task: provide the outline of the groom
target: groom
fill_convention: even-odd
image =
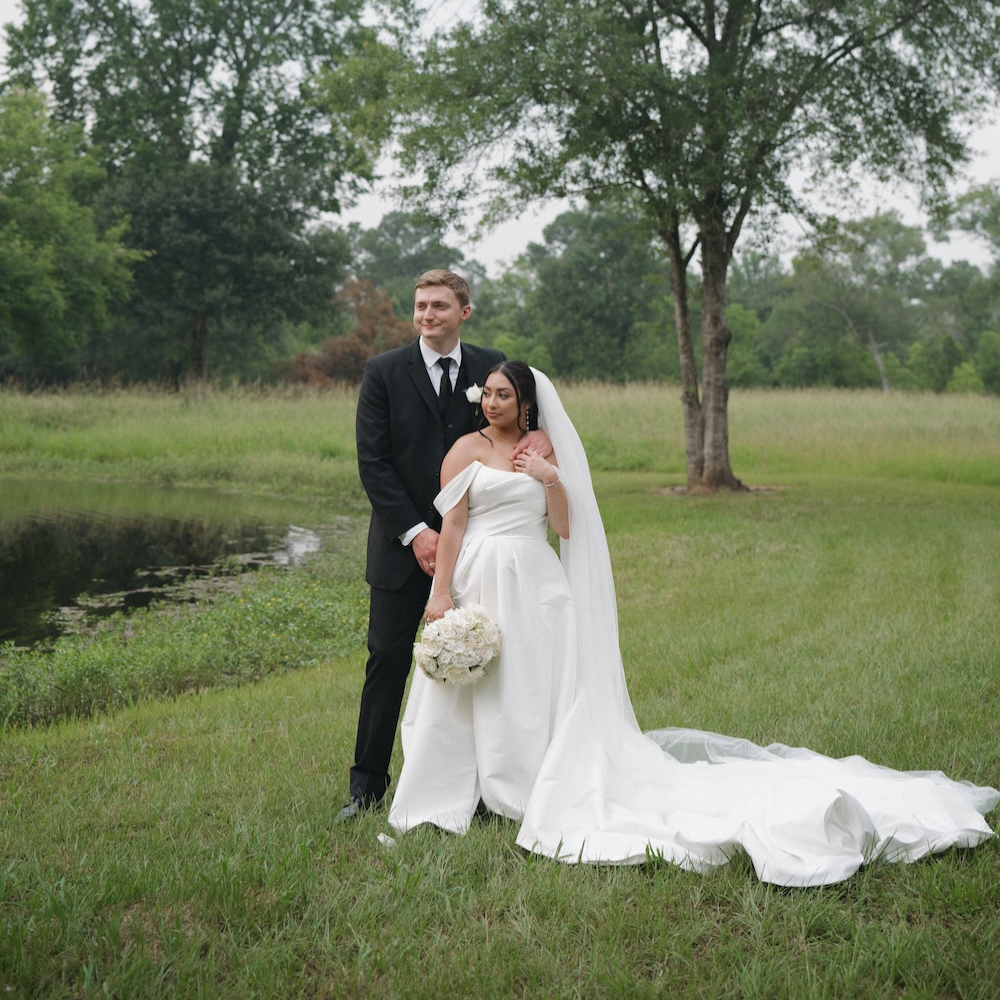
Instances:
[[[474,430],[474,405],[467,400],[465,390],[474,384],[481,387],[490,369],[505,358],[501,352],[460,343],[460,326],[471,314],[469,285],[461,276],[445,270],[431,270],[416,280],[413,323],[419,338],[411,344],[371,358],[365,366],[357,408],[356,433],[360,479],[372,505],[368,540],[366,578],[371,589],[366,676],[362,692],[354,764],[350,773],[350,798],[337,817],[345,821],[380,803],[389,785],[389,764],[415,637],[429,595],[441,520],[432,503],[440,488],[440,469],[445,454],[459,437]]]

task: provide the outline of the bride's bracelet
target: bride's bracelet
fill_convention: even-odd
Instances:
[[[557,478],[555,482],[551,483],[543,483],[543,486],[547,489],[551,489],[556,487],[562,485],[561,478]]]

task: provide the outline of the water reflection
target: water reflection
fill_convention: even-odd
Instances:
[[[307,504],[251,498],[193,490],[101,484],[55,484],[0,480],[0,640],[26,645],[51,639],[80,616],[142,607],[180,581],[211,574],[240,572],[264,564],[292,565],[320,547],[320,538],[312,528],[320,518],[319,508]]]

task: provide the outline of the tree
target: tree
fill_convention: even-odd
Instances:
[[[351,279],[345,285],[340,296],[354,318],[355,327],[345,335],[326,338],[316,351],[298,353],[292,361],[279,366],[279,376],[288,381],[312,385],[357,384],[361,381],[365,364],[374,354],[404,345],[413,340],[414,330],[412,322],[403,321],[395,312],[389,295],[369,281]]]
[[[926,245],[920,229],[904,225],[896,212],[886,212],[861,220],[830,224],[821,231],[812,246],[795,259],[795,273],[800,278],[799,294],[807,313],[832,312],[836,334],[848,333],[856,345],[870,353],[884,392],[890,392],[890,383],[883,354],[888,347],[899,353],[903,344],[914,339],[919,320],[913,304],[925,299],[935,266],[926,256]],[[830,384],[853,384],[847,380],[832,378]]]
[[[308,229],[303,207],[282,201],[287,192],[260,189],[243,183],[232,169],[194,162],[184,170],[145,177],[122,177],[111,194],[115,204],[128,206],[132,220],[132,241],[141,246],[156,246],[156,255],[135,268],[135,297],[130,317],[138,326],[143,343],[157,345],[152,354],[168,366],[150,375],[162,378],[174,368],[186,368],[189,378],[203,382],[209,374],[209,330],[214,328],[218,347],[223,333],[234,328],[243,333],[230,347],[236,354],[247,349],[256,329],[278,330],[284,321],[312,318],[334,308],[337,286],[347,267],[348,253],[346,238],[325,228]]]
[[[408,319],[412,318],[414,283],[421,274],[436,267],[465,272],[469,266],[462,251],[445,243],[443,229],[439,222],[429,217],[406,212],[388,212],[374,228],[364,229],[354,222],[350,228],[356,278],[370,282],[389,293],[399,315]]]
[[[960,229],[974,234],[988,244],[994,252],[1000,255],[1000,182],[995,181],[989,184],[977,186],[969,190],[958,202],[957,224]]]
[[[43,97],[37,92],[10,90],[0,95],[0,347],[6,342],[28,360],[27,374],[36,374],[45,369],[59,368],[70,353],[82,345],[89,330],[109,322],[108,304],[129,294],[130,267],[141,255],[124,249],[120,243],[127,224],[123,220],[102,230],[91,209],[81,202],[105,176],[101,167],[83,150],[78,129],[56,127],[48,118]]]
[[[962,362],[955,367],[946,386],[946,391],[950,393],[979,394],[985,392],[985,386],[974,365],[970,362]]]
[[[645,322],[653,315],[656,298],[663,297],[666,285],[665,267],[651,247],[648,231],[629,215],[605,209],[574,210],[562,213],[544,231],[545,245],[531,244],[526,253],[537,278],[529,306],[537,315],[540,343],[549,350],[555,373],[572,377],[619,381],[665,374],[652,366]]]
[[[364,5],[356,0],[157,0],[151,4],[134,0],[23,0],[24,21],[7,34],[12,79],[41,85],[51,92],[57,118],[85,126],[92,142],[101,149],[112,183],[103,202],[113,209],[146,216],[150,224],[133,230],[132,244],[155,252],[146,266],[144,317],[132,317],[140,330],[149,314],[168,316],[188,342],[187,365],[193,378],[206,377],[210,325],[241,320],[232,311],[238,299],[227,292],[243,269],[243,291],[256,301],[281,299],[283,290],[304,288],[304,277],[324,261],[309,239],[309,225],[319,211],[338,211],[341,201],[373,177],[373,164],[385,135],[381,104],[396,57],[377,41],[377,30],[362,24]],[[325,302],[333,302],[341,262],[327,276]],[[150,193],[167,200],[157,220]],[[176,339],[165,332],[159,339],[176,354]],[[240,244],[229,255],[227,276],[224,260],[234,234]],[[260,240],[256,253],[245,253],[256,236]],[[182,311],[187,319],[178,327],[173,319]]]
[[[996,88],[990,70],[999,33],[997,4],[976,0],[944,4],[923,0],[834,3],[812,0],[482,0],[476,16],[435,40],[426,54],[424,77],[404,135],[404,165],[423,168],[435,207],[458,209],[485,186],[497,197],[487,208],[494,215],[535,197],[626,192],[637,199],[651,232],[660,235],[668,250],[683,387],[688,485],[692,489],[739,488],[729,462],[726,287],[731,256],[751,212],[769,205],[801,208],[788,182],[793,168],[809,164],[817,175],[860,165],[880,176],[920,182],[931,195],[941,195],[953,163],[965,154],[957,128],[967,111],[988,105]],[[688,267],[700,251],[701,289],[701,373],[696,366],[687,284]]]
[[[977,351],[974,361],[975,369],[986,390],[996,394],[1000,394],[1000,333],[992,331],[985,331],[980,335]]]

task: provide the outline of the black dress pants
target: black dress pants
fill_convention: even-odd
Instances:
[[[361,798],[366,805],[373,805],[382,799],[389,785],[389,765],[407,679],[411,666],[413,645],[428,599],[432,580],[417,565],[402,588],[391,592],[371,587],[368,644],[369,653],[361,700],[354,765],[350,774],[350,794]]]

